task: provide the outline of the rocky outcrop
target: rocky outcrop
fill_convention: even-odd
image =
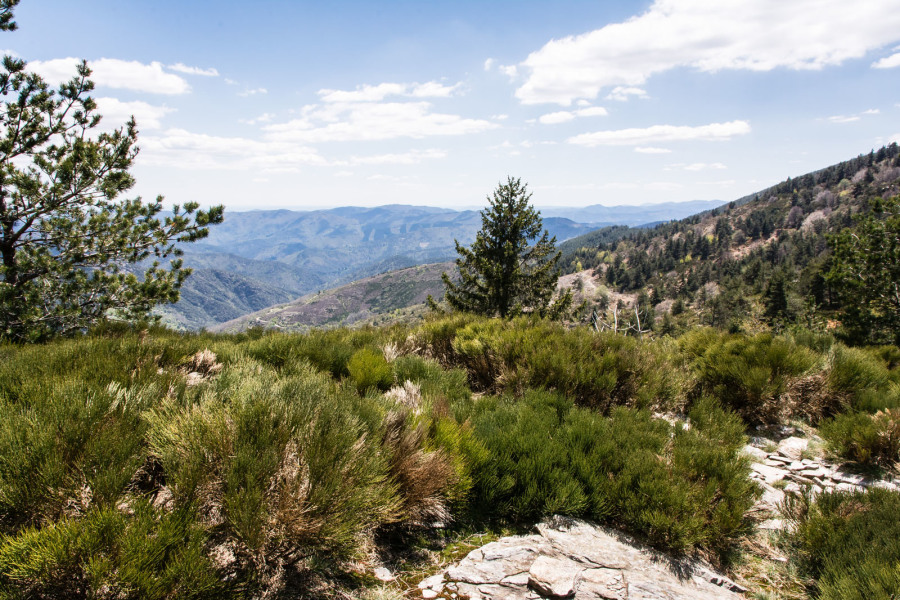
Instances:
[[[462,561],[443,572],[424,580],[419,586],[423,598],[468,598],[472,600],[508,600],[550,598],[572,598],[579,600],[738,600],[744,590],[732,581],[716,573],[699,561],[677,560],[644,547],[619,532],[583,521],[554,516],[538,525],[536,534],[503,538],[472,551]]]
[[[813,459],[803,457],[807,453],[809,438],[791,436],[781,440],[776,446],[774,442],[765,438],[753,438],[743,451],[752,459],[750,477],[758,482],[764,493],[755,508],[759,513],[767,513],[772,517],[777,517],[779,505],[784,501],[786,493],[798,493],[807,488],[813,495],[832,490],[862,490],[869,487],[879,487],[900,491],[900,486],[895,481],[874,479],[849,471],[845,467],[833,464],[821,458]],[[785,524],[781,518],[766,518],[758,525],[762,529],[782,529]],[[771,452],[765,449],[775,447]]]

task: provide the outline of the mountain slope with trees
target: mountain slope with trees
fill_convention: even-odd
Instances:
[[[829,317],[834,328],[843,317],[847,304],[830,273],[835,267],[831,241],[841,232],[854,231],[857,224],[878,209],[878,198],[890,198],[900,193],[900,151],[896,143],[870,153],[788,181],[699,215],[645,229],[605,228],[563,244],[565,266],[569,272],[591,269],[614,291],[636,294],[641,310],[671,325],[673,316],[685,326],[693,322],[734,329],[770,326],[783,327],[797,322],[824,328]],[[841,329],[847,336],[860,335],[849,328]],[[885,340],[885,330],[871,341]]]

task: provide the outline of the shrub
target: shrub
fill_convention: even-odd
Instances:
[[[854,461],[863,465],[890,468],[900,462],[900,409],[887,409],[872,415],[867,413],[855,412],[843,414],[823,423],[819,431],[827,442],[832,452],[843,459]]]
[[[900,407],[900,390],[891,384],[891,374],[882,361],[875,355],[862,349],[848,348],[839,344],[834,347],[830,360],[830,368],[828,372],[828,381],[831,388],[838,394],[847,396],[853,409],[873,412],[885,408]]]
[[[146,501],[134,499],[131,503],[131,515],[111,508],[93,510],[80,519],[64,519],[40,528],[26,528],[16,535],[0,537],[0,594],[6,592],[12,597],[56,598],[63,597],[103,597],[159,599],[170,598],[220,598],[228,591],[204,551],[206,537],[189,510],[179,510],[169,513],[155,511]]]
[[[491,516],[530,521],[551,514],[582,516],[620,526],[642,535],[656,546],[683,552],[699,546],[719,550],[747,528],[742,516],[753,503],[757,488],[747,479],[748,463],[737,452],[743,441],[741,420],[709,401],[700,404],[691,415],[697,420],[688,431],[651,417],[647,411],[616,407],[607,419],[592,411],[574,406],[570,400],[546,392],[528,391],[520,401],[493,398],[480,401],[472,417],[473,430],[490,454],[490,460],[474,464],[474,505],[490,508]]]
[[[360,394],[364,394],[369,388],[375,388],[381,391],[387,390],[393,382],[393,374],[391,368],[381,353],[372,349],[364,348],[354,353],[350,359],[347,368],[350,376]]]
[[[378,445],[369,441],[372,433],[358,415],[360,398],[338,391],[327,376],[315,374],[308,365],[304,374],[296,366],[291,375],[281,377],[251,361],[226,370],[214,383],[185,405],[167,400],[147,414],[149,445],[164,467],[180,505],[197,503],[210,525],[223,525],[249,552],[261,560],[272,561],[285,553],[327,550],[341,556],[355,553],[365,531],[395,517],[398,499],[387,479],[387,466]]]
[[[680,340],[683,351],[697,373],[701,392],[713,396],[735,411],[749,423],[776,423],[784,420],[797,410],[785,396],[791,382],[811,369],[817,362],[813,352],[784,338],[763,334],[750,337],[731,334],[723,334],[710,330],[700,330],[686,335]]]
[[[819,495],[814,502],[809,496],[790,496],[785,507],[786,515],[795,527],[794,533],[786,540],[792,559],[802,573],[814,579],[817,596],[823,600],[889,600],[900,595],[900,523],[896,516],[900,513],[900,493],[871,488],[868,492],[827,492]]]
[[[611,334],[599,334],[587,328],[568,330],[558,323],[523,317],[511,321],[491,320],[476,321],[457,331],[452,343],[454,359],[468,370],[472,384],[480,389],[520,394],[528,387],[555,390],[575,399],[581,405],[606,410],[616,405],[676,407],[682,402],[681,369],[668,361],[665,352],[659,352],[657,346],[641,343],[638,339]]]

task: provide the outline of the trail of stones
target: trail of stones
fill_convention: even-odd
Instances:
[[[752,438],[743,451],[752,459],[750,477],[758,482],[763,490],[763,496],[754,508],[761,513],[767,513],[772,517],[761,522],[758,528],[772,530],[785,528],[784,520],[777,518],[778,508],[788,492],[801,493],[806,487],[814,495],[827,491],[836,490],[852,491],[875,487],[900,491],[900,486],[896,481],[874,479],[849,471],[843,466],[833,464],[821,459],[802,458],[809,447],[809,438],[792,436],[780,441],[774,451],[768,452],[763,448],[774,446],[774,442],[765,438]]]

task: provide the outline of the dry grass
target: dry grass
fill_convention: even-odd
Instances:
[[[445,493],[457,483],[457,475],[452,462],[441,450],[425,450],[427,432],[425,426],[411,424],[407,411],[393,411],[385,417],[383,444],[391,453],[389,468],[391,479],[397,486],[401,499],[400,522],[410,525],[426,525],[436,522],[447,522],[451,517]]]

